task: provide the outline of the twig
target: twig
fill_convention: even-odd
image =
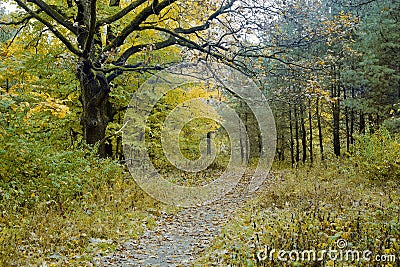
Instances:
[[[114,136],[118,135],[121,131],[122,133],[122,131],[130,121],[129,120],[124,123],[124,124],[119,130],[108,136],[103,138],[100,142],[100,144],[102,144],[107,140]]]

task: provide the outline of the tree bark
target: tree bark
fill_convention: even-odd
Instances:
[[[302,162],[305,163],[307,158],[307,150],[306,135],[307,135],[306,131],[304,115],[304,106],[303,101],[301,101],[300,106],[300,116],[301,130],[302,138],[301,136],[302,142]]]
[[[333,141],[334,153],[336,156],[340,156],[341,152],[340,145],[340,84],[339,86],[340,75],[336,70],[336,66],[332,64],[332,74],[334,78],[334,82],[332,82],[331,87],[331,96],[333,99],[332,103],[333,125]]]
[[[361,111],[360,114],[359,130],[359,134],[365,134],[365,113],[364,115],[363,111]]]
[[[310,138],[309,144],[310,154],[310,162],[313,163],[313,137],[312,120],[312,110],[311,105],[312,107],[311,99],[310,97],[309,102],[308,118],[309,120]]]
[[[346,133],[346,149],[348,153],[350,150],[350,134],[349,115],[348,108],[349,107],[345,106],[345,112],[344,110],[345,115],[345,119]],[[343,91],[344,95],[343,96],[345,101],[347,98],[346,86],[345,88],[344,86]]]
[[[208,132],[207,135],[207,155],[211,155],[211,132]]]
[[[292,167],[294,164],[294,143],[293,132],[292,115],[292,109],[290,105],[289,107],[289,122],[290,138],[290,145],[291,161]]]
[[[82,115],[80,119],[80,124],[82,125],[84,137],[87,144],[93,145],[99,142],[98,153],[100,157],[107,157],[105,142],[105,136],[106,130],[109,120],[110,112],[111,108],[109,100],[109,95],[110,89],[108,83],[104,74],[94,71],[89,60],[80,58],[77,70],[77,76],[80,82],[81,91]]]
[[[351,116],[350,127],[350,143],[353,144],[354,144],[354,127],[355,117],[355,113],[354,108],[351,108],[351,114],[350,118]],[[352,88],[352,99],[356,98],[355,97],[355,90],[353,86]]]
[[[296,147],[296,162],[298,162],[300,161],[300,157],[299,140],[299,130],[298,119],[297,110],[295,106],[294,109],[295,125],[295,131]]]
[[[321,158],[321,161],[325,160],[324,159],[324,154],[323,141],[322,128],[321,121],[321,117],[319,109],[319,97],[318,95],[316,102],[316,106],[317,124],[318,130],[319,142]]]
[[[334,152],[336,156],[340,156],[341,153],[340,148],[340,133],[339,129],[340,125],[340,111],[339,100],[338,98],[337,103],[332,103],[333,115],[333,140]]]

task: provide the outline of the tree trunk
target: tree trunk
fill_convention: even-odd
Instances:
[[[345,119],[346,133],[346,149],[348,153],[350,150],[350,134],[349,115],[348,108],[349,107],[345,106],[345,112],[344,110],[345,115]],[[345,86],[343,90],[344,95],[343,96],[345,101],[347,99],[347,95],[346,88]]]
[[[365,115],[362,110],[360,114],[359,130],[359,134],[365,134]]]
[[[355,117],[355,113],[354,108],[351,108],[351,113],[350,130],[350,143],[353,144],[354,144],[354,127]],[[355,90],[353,86],[352,88],[352,99],[356,98],[355,97]]]
[[[337,102],[332,104],[333,114],[333,140],[334,152],[336,156],[340,156],[341,152],[340,149],[340,108],[339,99],[337,99]]]
[[[368,113],[368,129],[371,134],[374,134],[375,130],[374,120],[373,115],[371,112],[369,115]]]
[[[324,154],[323,149],[324,151],[323,144],[322,128],[321,121],[321,115],[319,109],[319,97],[318,95],[316,102],[316,106],[317,124],[318,129],[319,143],[321,157],[321,161],[325,160],[324,159]]]
[[[298,162],[300,161],[300,157],[299,140],[299,131],[298,118],[296,106],[294,108],[295,125],[295,131],[296,147],[296,162]]]
[[[331,87],[331,96],[333,99],[332,105],[333,123],[333,140],[334,154],[339,157],[341,153],[340,148],[340,86],[339,84],[340,76],[339,72],[336,71],[336,66],[332,64],[332,74],[334,78],[334,82],[332,82]]]
[[[207,155],[211,155],[211,132],[208,132],[207,135]]]
[[[308,117],[309,121],[310,135],[309,147],[310,151],[310,162],[313,163],[313,137],[312,120],[312,108],[311,97],[309,100],[309,108]]]
[[[278,138],[278,144],[280,144],[276,147],[278,147],[277,151],[278,155],[278,160],[280,161],[284,161],[285,159],[285,153],[284,155],[285,147],[285,137],[283,133]]]
[[[302,142],[302,162],[304,163],[306,162],[307,154],[307,150],[306,135],[307,135],[306,131],[304,115],[304,106],[303,101],[301,101],[300,106],[300,118],[301,128],[302,138],[301,136]]]
[[[245,142],[245,152],[246,162],[247,164],[250,157],[249,144],[249,143],[251,139],[249,139],[248,142]],[[246,110],[245,115],[245,125],[246,133],[249,134],[248,127],[248,114]]]
[[[294,166],[294,143],[293,132],[292,115],[292,109],[290,105],[289,107],[289,121],[290,137],[290,145],[291,161],[292,166]]]
[[[100,157],[107,157],[105,142],[105,134],[107,126],[109,122],[110,109],[109,96],[110,89],[104,74],[100,73],[94,71],[89,61],[85,59],[80,59],[77,70],[77,75],[80,82],[81,92],[81,100],[83,112],[80,121],[83,128],[83,134],[87,144],[93,145],[99,142],[98,153]]]

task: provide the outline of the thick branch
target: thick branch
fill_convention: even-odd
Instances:
[[[104,26],[102,25],[110,24],[122,18],[130,12],[138,7],[142,4],[148,1],[146,0],[137,0],[126,7],[117,13],[110,17],[104,19],[97,22],[97,27]]]
[[[176,39],[172,37],[168,39],[154,44],[144,44],[133,46],[126,50],[116,62],[114,63],[115,67],[108,69],[103,72],[108,73],[113,72],[107,78],[109,82],[113,80],[124,72],[127,71],[135,71],[140,72],[152,70],[158,70],[161,68],[158,66],[150,67],[146,66],[142,66],[145,64],[140,63],[133,65],[125,65],[125,63],[129,57],[138,52],[142,50],[142,49],[151,45],[153,50],[158,50],[177,44]]]
[[[122,30],[121,34],[116,37],[111,44],[107,46],[104,50],[107,51],[120,46],[124,43],[125,39],[134,31],[138,29],[141,23],[142,23],[151,15],[159,13],[165,8],[177,1],[178,0],[165,0],[155,5],[150,5],[142,10],[133,20],[127,27]]]
[[[13,37],[8,45],[7,44],[7,49],[12,45],[15,39],[21,31],[23,29],[26,27],[29,21],[28,19],[23,26],[22,24],[21,27],[17,30],[13,36]]]
[[[33,17],[46,26],[71,52],[79,56],[81,55],[81,52],[74,47],[65,36],[64,36],[50,23],[44,19],[40,17],[37,13],[32,10],[25,4],[24,4],[23,0],[14,0],[17,4]]]
[[[85,46],[83,54],[84,58],[85,57],[88,55],[91,48],[96,29],[96,0],[91,0],[90,5],[90,19],[89,30],[88,35],[85,42]]]
[[[107,81],[110,82],[111,82],[116,78],[125,72],[139,72],[143,73],[144,72],[155,71],[159,71],[165,68],[159,65],[151,66],[137,67],[133,67],[135,65],[132,65],[132,67],[117,67],[115,67],[120,69],[115,70],[113,73],[108,76],[107,77]],[[140,66],[140,64],[137,64],[137,66]]]
[[[55,20],[55,21],[69,30],[75,34],[77,34],[78,30],[78,28],[73,26],[73,23],[72,23],[65,17],[41,0],[29,0],[27,1],[35,4],[49,16]],[[15,1],[19,4],[20,1]]]
[[[153,44],[142,44],[133,46],[127,49],[120,57],[115,63],[115,64],[119,66],[125,63],[129,57],[138,52],[142,50],[142,49],[151,45],[153,50],[158,50],[166,47],[171,46],[177,43],[175,39],[176,38],[171,37],[164,41],[163,41]]]
[[[351,3],[351,1],[348,5],[344,5],[344,6],[353,7],[358,7],[369,4],[378,0],[368,0],[360,3],[354,4]]]
[[[146,26],[138,28],[138,30],[154,30],[167,33],[171,36],[175,37],[176,39],[176,43],[183,46],[188,47],[188,48],[197,50],[206,54],[209,54],[216,58],[226,61],[227,60],[223,55],[214,53],[205,48],[206,46],[198,44],[197,43],[186,38],[180,35],[174,31],[166,29],[161,27],[153,26]]]

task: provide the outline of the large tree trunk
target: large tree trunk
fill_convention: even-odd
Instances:
[[[77,75],[80,82],[81,92],[81,100],[83,112],[80,120],[83,130],[84,137],[87,144],[94,144],[99,143],[98,153],[100,157],[107,157],[105,142],[105,137],[106,129],[110,119],[109,117],[110,111],[109,95],[110,89],[104,74],[94,71],[89,61],[85,59],[80,59],[77,70]]]

